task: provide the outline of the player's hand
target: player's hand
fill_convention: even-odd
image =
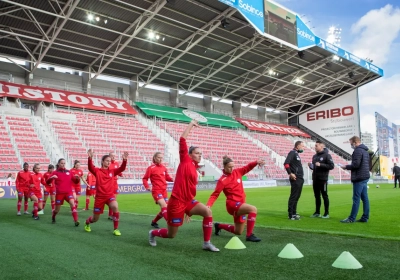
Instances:
[[[315,166],[316,165],[318,168],[320,166],[320,162],[316,162]]]
[[[196,120],[192,120],[190,123],[190,125],[194,126],[195,127],[199,127],[199,125],[197,121]]]
[[[308,163],[308,167],[311,167],[312,163]]]
[[[79,175],[75,174],[74,176],[75,178],[79,178]]]
[[[32,184],[29,184],[31,185],[28,187],[32,188],[36,185]]]
[[[292,173],[291,175],[290,173],[290,180],[296,181],[295,180],[297,179],[296,175]]]
[[[184,218],[185,222],[186,223],[190,223],[191,221],[191,217],[185,214],[185,220]]]
[[[260,167],[265,165],[265,160],[264,159],[260,159],[256,161],[258,162],[257,163]]]
[[[129,153],[128,152],[124,152],[122,155],[123,160],[127,160],[127,159],[129,155]]]
[[[206,205],[207,208],[210,209],[211,209],[211,206]]]
[[[150,192],[152,191],[152,188],[150,186],[148,189],[145,189]]]
[[[88,156],[89,158],[93,158],[94,152],[94,150],[90,149],[88,151]]]
[[[49,178],[53,179],[57,179],[59,177],[56,175],[54,175]]]

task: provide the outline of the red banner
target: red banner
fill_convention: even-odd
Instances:
[[[119,99],[74,92],[44,88],[4,82],[0,82],[0,97],[10,97],[30,100],[50,102],[61,105],[88,109],[131,114],[137,114],[137,112],[131,107],[127,101]]]
[[[287,126],[285,125],[268,123],[259,121],[236,118],[237,122],[238,121],[248,128],[248,129],[253,130],[267,132],[277,134],[283,134],[288,135],[299,136],[309,138],[311,137],[306,133],[295,127]]]

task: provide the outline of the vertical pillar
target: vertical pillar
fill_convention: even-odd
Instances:
[[[241,102],[233,101],[232,104],[233,115],[236,117],[241,118],[242,116],[242,109]]]
[[[91,77],[90,68],[88,65],[87,67],[85,67],[83,72],[82,73],[82,86],[83,92],[88,93],[90,93],[91,92],[90,75]]]
[[[130,80],[129,87],[129,99],[133,102],[138,102],[139,100],[139,85],[138,78],[139,77],[135,76]]]
[[[169,95],[169,99],[171,104],[171,106],[176,107],[178,107],[179,103],[179,91],[177,86],[174,86],[176,87],[170,89]]]
[[[31,86],[33,81],[33,72],[31,72],[25,71],[25,84],[29,86]],[[33,67],[33,64],[30,62],[25,62],[25,67],[30,71],[32,71]]]
[[[258,120],[260,121],[265,122],[267,121],[266,112],[266,108],[264,107],[259,107],[257,108],[258,114]]]
[[[213,113],[213,105],[212,98],[213,97],[204,95],[203,98],[203,105],[206,111],[212,113]]]

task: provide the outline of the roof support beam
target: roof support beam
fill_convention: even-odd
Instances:
[[[81,1],[79,0],[75,0],[69,8],[67,13],[61,23],[55,30],[53,35],[48,44],[41,54],[40,55],[33,68],[32,71],[33,72],[37,69],[45,56],[49,50],[59,34],[66,23],[79,3]]]
[[[178,84],[182,83],[188,79],[196,77],[202,72],[210,68],[209,74],[200,81],[194,85],[189,87],[184,94],[192,91],[200,85],[208,80],[216,74],[248,52],[253,48],[260,44],[264,41],[262,37],[256,34],[253,38],[241,44],[226,54],[217,59],[218,60],[211,63],[201,69],[183,80]],[[210,73],[217,62],[223,65],[214,71],[215,72]],[[229,60],[226,62],[220,62],[225,58],[229,57]]]
[[[91,68],[95,64],[97,60],[101,59],[101,63],[97,72],[90,80],[97,78],[107,67],[122,51],[137,35],[155,16],[166,4],[168,0],[158,0],[150,6],[148,10],[144,12],[124,31],[124,35],[121,35],[115,40],[103,51],[102,55],[99,55],[90,65]],[[104,65],[101,65],[105,55],[107,51],[109,51],[117,43],[116,49],[114,53]],[[132,32],[123,44],[121,46],[120,43],[125,35]]]
[[[153,81],[158,77],[166,70],[188,52],[202,40],[220,26],[220,22],[223,18],[232,16],[237,11],[232,8],[228,8],[205,25],[190,36],[177,45],[174,49],[178,49],[184,47],[183,51],[175,57],[173,57],[174,51],[175,50],[171,50],[157,60],[148,67],[139,73],[139,77],[150,70],[150,73],[147,80],[142,88]],[[152,77],[151,75],[156,65],[160,63],[163,59],[167,59],[166,63],[163,65],[162,69],[158,72]],[[196,39],[194,38],[199,37]],[[183,46],[186,45],[186,47]]]

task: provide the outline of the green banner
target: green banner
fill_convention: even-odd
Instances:
[[[182,113],[186,109],[156,105],[147,103],[139,102],[135,102],[136,106],[141,110],[148,116],[155,116],[155,117],[167,120],[172,120],[182,122],[189,122],[192,120]],[[245,127],[231,117],[215,114],[203,112],[197,112],[208,120],[205,122],[200,122],[201,125],[206,125],[219,127],[238,128],[243,128]]]

